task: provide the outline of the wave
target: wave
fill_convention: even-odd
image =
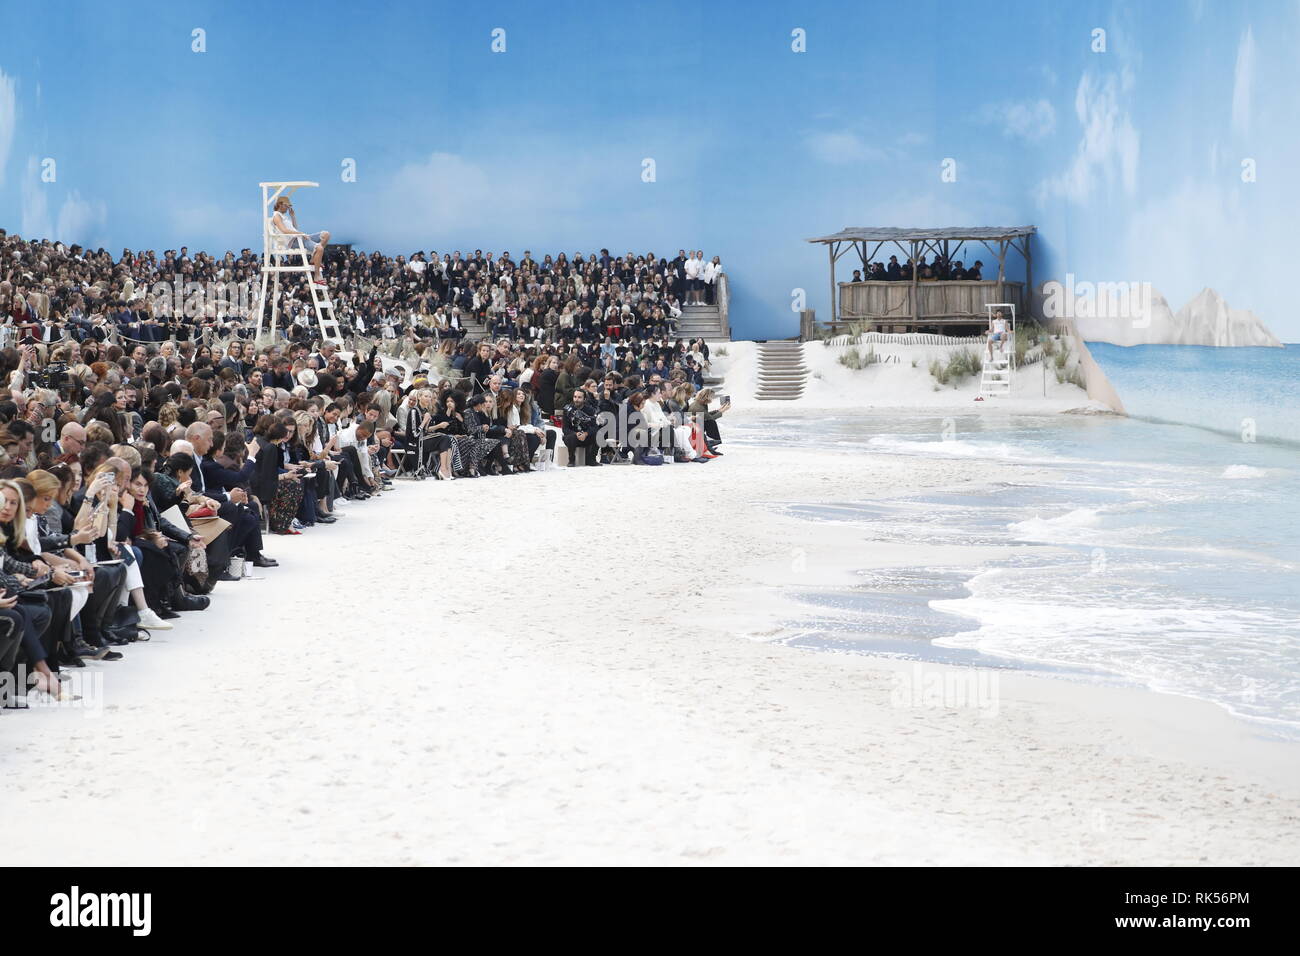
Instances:
[[[972,458],[989,457],[1011,460],[1030,461],[1038,460],[1028,450],[1005,443],[986,443],[956,439],[932,441],[905,439],[894,436],[878,436],[870,439],[868,445],[882,450],[905,453],[914,453]]]
[[[1101,520],[1101,509],[1087,508],[1078,508],[1053,518],[1043,518],[1037,515],[1027,519],[1008,524],[1007,529],[1019,537],[1031,540],[1055,539],[1059,530],[1068,529],[1093,528],[1099,525]]]
[[[1227,467],[1220,477],[1227,479],[1247,479],[1267,476],[1268,472],[1264,469],[1247,465],[1235,464]]]

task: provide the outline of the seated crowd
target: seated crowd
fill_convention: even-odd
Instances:
[[[334,247],[324,261],[325,277],[342,331],[386,338],[464,337],[470,326],[483,325],[489,334],[533,342],[573,341],[579,337],[625,339],[672,338],[685,305],[713,303],[723,271],[719,256],[706,261],[703,252],[682,250],[673,259],[633,253],[614,258],[608,250],[534,259],[529,250],[517,261],[509,254],[415,252],[408,258]],[[217,258],[185,247],[164,252],[124,250],[116,261],[109,252],[37,240],[25,241],[0,229],[0,314],[39,341],[112,339],[114,331],[135,341],[197,340],[214,335],[252,337],[254,327],[244,319],[257,304],[261,257],[249,248]],[[305,280],[282,287],[279,309],[284,324],[315,322]]]
[[[415,322],[404,330],[417,371],[385,366],[377,345],[348,355],[295,324],[265,347],[237,339],[218,349],[186,339],[134,342],[116,324],[99,322],[103,337],[66,322],[52,339],[31,315],[38,305],[62,308],[86,293],[90,273],[65,265],[56,284],[5,263],[0,271],[6,330],[17,345],[0,350],[0,670],[19,691],[66,699],[60,673],[93,661],[121,661],[122,647],[168,628],[181,613],[203,611],[217,582],[238,582],[254,569],[278,566],[262,549],[267,535],[296,535],[333,524],[361,502],[392,490],[396,476],[465,478],[533,471],[563,453],[569,464],[706,462],[721,455],[718,419],[730,405],[702,386],[710,355],[705,341],[592,334],[581,322],[573,335],[504,337],[472,343],[423,333]],[[55,290],[47,302],[31,303],[35,288]]]

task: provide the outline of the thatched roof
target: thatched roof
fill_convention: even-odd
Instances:
[[[1031,225],[1015,227],[988,227],[980,226],[925,228],[895,227],[851,227],[829,236],[805,240],[814,243],[825,243],[851,241],[894,241],[898,242],[948,240],[994,241],[1028,236],[1036,233],[1036,227]]]

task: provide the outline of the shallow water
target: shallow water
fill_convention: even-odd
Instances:
[[[847,454],[969,458],[1025,466],[1023,478],[952,494],[921,494],[833,504],[790,503],[786,511],[802,520],[859,525],[866,540],[1019,547],[1014,556],[975,569],[911,568],[871,571],[853,590],[803,593],[808,616],[786,623],[802,632],[792,643],[985,664],[992,662],[1097,675],[1215,702],[1237,715],[1289,736],[1300,734],[1300,453],[1287,443],[1244,442],[1200,428],[1117,418],[1063,415],[1013,418],[890,414],[734,425],[729,438],[738,443],[806,444]]]

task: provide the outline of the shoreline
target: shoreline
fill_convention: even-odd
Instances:
[[[98,722],[68,711],[0,716],[0,765],[14,781],[0,801],[11,812],[39,804],[57,818],[91,804],[101,825],[93,842],[66,831],[21,833],[10,849],[40,863],[569,864],[1279,864],[1293,862],[1300,809],[1300,765],[1292,745],[1254,740],[1215,706],[1161,695],[998,671],[997,714],[975,707],[937,707],[898,692],[914,663],[861,654],[818,654],[761,640],[781,614],[795,550],[819,584],[849,581],[866,548],[816,525],[772,513],[773,502],[839,500],[873,485],[935,489],[996,478],[1000,464],[731,447],[726,456],[705,466],[593,468],[478,481],[400,483],[395,493],[357,506],[339,524],[267,547],[282,563],[262,580],[218,585],[211,610],[183,619],[117,664],[92,665],[105,676],[104,713]],[[357,581],[357,567],[398,567],[379,591]],[[633,542],[634,563],[602,564],[599,548]],[[552,512],[557,493],[583,500],[587,521]],[[669,513],[679,533],[644,538]],[[874,557],[904,557],[902,545]],[[565,574],[571,557],[586,573]]]

